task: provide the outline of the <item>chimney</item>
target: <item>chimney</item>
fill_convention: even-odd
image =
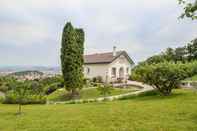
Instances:
[[[115,58],[116,54],[116,46],[113,46],[113,55]]]

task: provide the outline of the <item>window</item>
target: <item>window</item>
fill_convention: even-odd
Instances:
[[[111,75],[112,77],[116,77],[116,68],[114,66],[111,71]]]
[[[90,69],[91,68],[87,67],[86,72],[88,75],[90,73]]]

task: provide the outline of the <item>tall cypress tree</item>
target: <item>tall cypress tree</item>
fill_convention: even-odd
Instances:
[[[77,90],[83,87],[83,53],[84,33],[82,29],[74,29],[71,23],[69,21],[65,26],[63,30],[62,39],[61,58],[62,74],[63,74],[65,86],[66,90],[70,91],[72,96],[74,96],[77,94]]]
[[[80,80],[79,84],[81,84],[78,86],[82,87],[83,85],[83,79],[84,75],[83,77],[83,72],[84,58],[83,60],[84,52],[84,42],[85,38],[84,40],[85,35],[83,29],[75,29],[76,34],[76,38],[78,47],[78,58],[79,62],[78,60],[79,64],[78,62],[79,66],[80,70],[79,68],[80,72],[79,70],[79,76],[78,76]]]

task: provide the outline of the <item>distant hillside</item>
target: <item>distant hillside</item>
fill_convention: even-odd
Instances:
[[[10,74],[16,72],[31,71],[38,71],[48,74],[58,74],[62,71],[60,71],[60,67],[51,67],[45,66],[47,67],[43,66],[7,66],[1,67],[0,65],[0,74]]]
[[[40,76],[44,75],[44,73],[39,71],[21,71],[19,72],[15,72],[8,75],[11,76],[19,76],[32,75],[32,74],[36,75],[40,75]]]

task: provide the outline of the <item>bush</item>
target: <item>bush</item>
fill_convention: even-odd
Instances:
[[[5,85],[1,85],[0,87],[0,91],[5,93],[6,92],[9,90],[9,87]]]
[[[177,88],[181,80],[183,80],[196,72],[197,64],[197,62],[189,63],[184,63],[186,64],[180,63],[175,63],[177,64],[170,62],[165,62],[156,64],[149,65],[147,64],[136,67],[132,72],[133,79],[139,81],[146,83],[152,86],[158,90],[162,95],[169,95],[171,92],[173,88]]]
[[[113,82],[116,83],[123,83],[124,82],[124,78],[117,78],[117,81]]]
[[[96,76],[98,77],[93,77],[92,81],[96,83],[103,83],[102,77],[100,76]]]
[[[45,96],[37,95],[29,95],[31,94],[26,95],[24,99],[23,98],[21,102],[20,103],[17,95],[17,93],[16,95],[13,91],[9,91],[6,95],[4,100],[3,101],[4,104],[19,104],[19,103],[24,105],[25,104],[45,104],[46,102],[46,98]]]
[[[3,103],[4,99],[4,97],[0,96],[0,103]]]
[[[86,87],[90,87],[91,85],[91,80],[87,78],[84,78],[83,80],[85,88]]]
[[[40,81],[38,82],[45,86],[48,85],[55,83],[61,83],[63,87],[64,84],[63,83],[64,81],[61,75],[57,75],[59,76],[50,77],[38,80]]]
[[[101,95],[103,95],[103,97],[105,97],[109,94],[111,94],[111,92],[113,89],[111,85],[106,84],[104,85],[101,84],[97,87],[99,88],[97,88]]]
[[[62,87],[61,86],[59,83],[54,83],[45,87],[45,92],[44,90],[45,94],[47,94],[48,95],[52,93],[58,89]]]

